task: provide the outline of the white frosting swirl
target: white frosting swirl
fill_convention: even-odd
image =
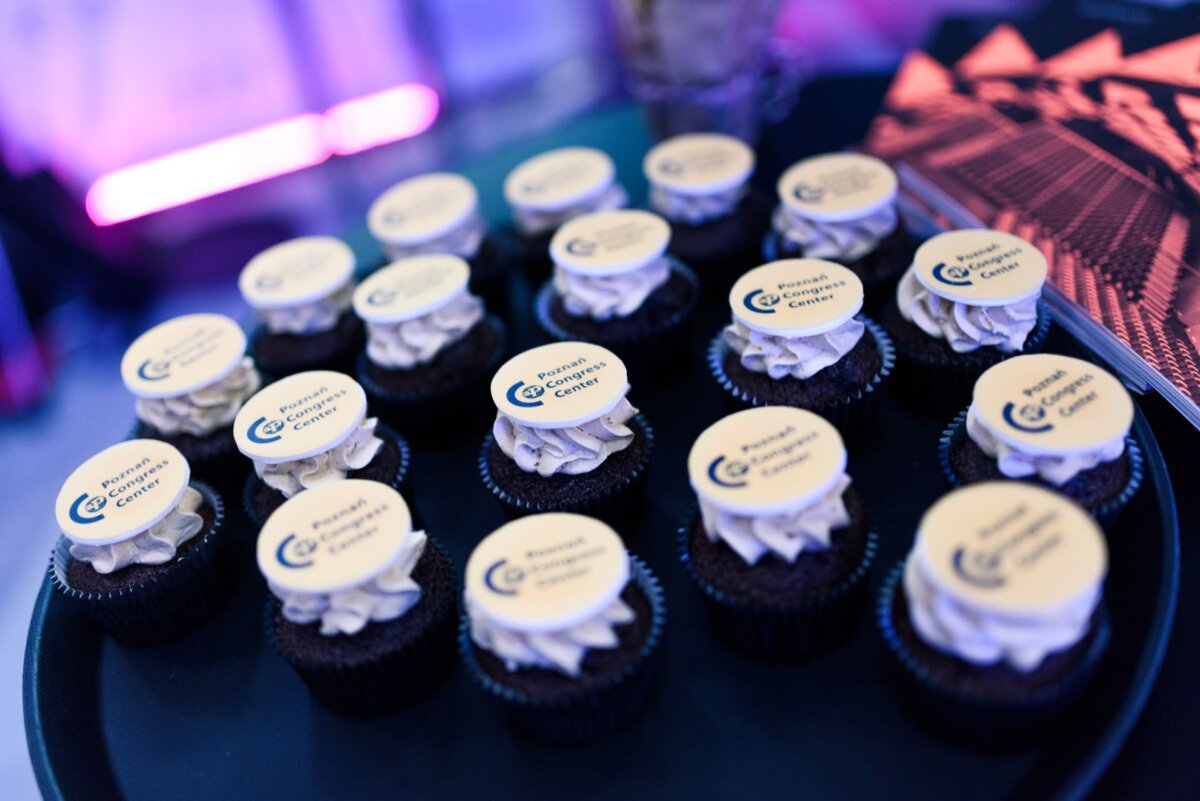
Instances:
[[[897,227],[899,218],[894,205],[890,204],[863,217],[847,221],[831,222],[816,221],[804,218],[790,212],[782,204],[775,209],[772,221],[774,229],[781,237],[797,246],[805,258],[816,258],[837,261],[854,261],[874,251],[882,240],[891,234]]]
[[[427,537],[423,531],[411,531],[394,560],[384,572],[369,581],[336,593],[306,593],[290,591],[268,581],[271,592],[281,601],[283,617],[291,622],[302,625],[320,621],[320,633],[328,637],[339,634],[354,635],[360,631],[370,622],[385,622],[401,617],[419,602],[422,591],[411,575],[426,547]]]
[[[995,347],[1004,352],[1021,351],[1028,334],[1037,326],[1037,307],[1041,289],[1027,297],[1010,304],[999,306],[976,306],[944,299],[927,289],[916,277],[911,265],[897,286],[897,302],[900,313],[907,320],[915,324],[931,337],[944,339],[956,353],[971,352],[985,346]]]
[[[627,205],[628,197],[622,185],[614,182],[597,195],[585,201],[556,210],[540,210],[518,206],[513,206],[514,225],[520,233],[526,236],[536,236],[554,231],[569,220],[586,213],[623,208]]]
[[[748,184],[744,183],[724,191],[710,194],[686,194],[672,191],[660,185],[652,185],[649,194],[650,206],[666,219],[691,225],[698,225],[732,214],[748,192]]]
[[[973,405],[969,409],[966,421],[966,432],[985,454],[997,460],[1000,473],[1011,478],[1023,478],[1035,475],[1056,487],[1065,484],[1081,472],[1118,458],[1125,452],[1125,434],[1121,435],[1091,450],[1078,453],[1061,455],[1028,453],[1000,440],[979,416]]]
[[[615,317],[624,318],[636,312],[653,292],[668,281],[670,276],[670,260],[663,256],[640,268],[616,275],[598,276],[587,276],[572,272],[560,265],[555,266],[553,281],[554,288],[562,298],[564,310],[574,317],[589,317],[601,322]]]
[[[464,593],[464,602],[469,615],[471,639],[479,647],[494,654],[504,663],[507,670],[514,672],[522,668],[547,668],[571,676],[578,676],[584,659],[589,649],[616,648],[620,643],[614,627],[632,622],[635,618],[634,610],[618,598],[595,616],[578,624],[560,630],[532,633],[518,631],[505,627],[486,617],[469,593]]]
[[[316,301],[289,308],[262,309],[257,313],[269,332],[300,335],[321,333],[335,328],[341,316],[351,305],[354,288],[353,282],[349,282],[344,286],[326,297]]]
[[[135,399],[135,410],[138,418],[164,435],[184,434],[204,436],[232,423],[244,402],[261,387],[261,378],[251,358],[245,356],[240,363],[223,378],[207,386],[182,396],[155,399],[139,398]]]
[[[853,318],[825,333],[810,336],[788,337],[767,334],[750,329],[735,317],[731,324],[724,329],[723,338],[730,348],[739,355],[741,365],[752,372],[765,373],[771,378],[778,380],[787,377],[806,379],[839,361],[857,345],[865,331],[865,324]]]
[[[499,411],[493,426],[493,435],[503,453],[514,461],[520,469],[547,477],[560,473],[574,475],[590,472],[602,464],[609,455],[625,449],[633,442],[634,432],[627,424],[638,412],[623,396],[616,406],[605,415],[577,426],[562,428],[534,428],[520,424]]]
[[[390,260],[394,261],[425,254],[450,253],[469,260],[476,256],[486,235],[486,224],[477,210],[462,223],[444,234],[421,242],[401,244],[392,242],[381,242],[381,246]]]
[[[929,645],[973,664],[986,665],[1002,663],[1022,672],[1034,671],[1049,655],[1075,645],[1084,637],[1090,626],[1090,621],[1101,595],[1100,583],[1077,598],[1047,613],[1021,616],[997,613],[968,604],[948,593],[942,592],[917,564],[916,558],[910,554],[904,572],[903,580],[911,621],[918,635]]]
[[[160,521],[144,531],[124,541],[103,545],[71,543],[69,547],[70,555],[77,560],[88,563],[97,572],[103,574],[113,573],[131,564],[160,565],[174,558],[180,545],[196,536],[203,527],[203,519],[198,510],[203,506],[203,496],[190,486],[185,489],[179,504]]]
[[[369,359],[378,366],[388,369],[407,370],[433,361],[441,351],[466,336],[484,316],[484,306],[480,299],[465,290],[441,307],[421,316],[397,323],[379,323],[367,321],[366,325],[368,336],[366,351]]]
[[[844,502],[844,494],[851,484],[849,476],[843,473],[829,490],[810,504],[791,512],[762,516],[751,516],[724,512],[701,498],[699,502],[703,527],[709,540],[715,543],[721,539],[749,565],[755,565],[765,554],[772,553],[792,564],[802,552],[826,550],[830,547],[832,530],[848,525],[851,519]]]
[[[254,466],[257,475],[270,487],[290,498],[297,493],[328,482],[345,479],[348,472],[366,467],[383,445],[383,441],[374,435],[378,418],[367,418],[342,441],[329,450],[304,459],[272,464],[255,461]]]

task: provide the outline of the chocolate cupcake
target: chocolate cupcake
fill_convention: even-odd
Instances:
[[[833,153],[816,156],[796,163],[781,176],[777,184],[779,203],[772,219],[772,229],[764,241],[764,256],[769,261],[794,257],[815,258],[838,262],[852,269],[863,281],[868,311],[875,313],[885,304],[909,260],[907,237],[895,205],[898,182],[895,174],[885,162],[870,156],[854,153]]]
[[[616,532],[598,520],[574,514],[544,514],[509,523],[482,540],[467,562],[461,646],[465,661],[478,684],[501,705],[517,728],[542,739],[579,741],[602,735],[628,723],[643,704],[652,682],[665,611],[659,582],[641,561],[628,553]]]
[[[550,268],[549,248],[551,239],[561,225],[582,214],[625,207],[629,199],[623,187],[616,179],[615,166],[608,155],[597,149],[586,147],[566,147],[542,153],[521,163],[507,175],[504,185],[504,195],[512,211],[515,257],[532,281],[542,281]]]
[[[754,151],[741,140],[722,134],[701,133],[675,136],[652,148],[643,161],[643,171],[649,184],[649,208],[669,221],[671,227],[670,250],[698,273],[705,296],[723,304],[730,287],[742,273],[760,263],[759,253],[763,236],[769,226],[770,206],[751,190],[749,181],[755,169]]]
[[[542,287],[536,298],[536,317],[543,330],[554,339],[593,342],[616,352],[637,377],[661,376],[688,364],[679,354],[687,352],[691,318],[699,296],[699,284],[691,271],[665,253],[671,233],[670,227],[661,217],[639,210],[618,210],[583,215],[563,225],[554,236],[550,251],[555,264],[553,280]]]
[[[1026,480],[1061,493],[1088,509],[1104,526],[1112,523],[1140,486],[1143,472],[1140,450],[1130,433],[1133,417],[1133,403],[1124,387],[1115,377],[1090,362],[1054,354],[1035,354],[1011,358],[989,369],[977,380],[971,406],[956,418],[941,437],[940,456],[943,470],[952,487],[999,479]]]
[[[366,322],[368,345],[359,358],[357,377],[365,389],[372,409],[408,437],[444,438],[448,432],[472,434],[486,427],[489,415],[487,388],[506,348],[506,329],[499,319],[485,315],[484,303],[468,290],[469,267],[460,257],[446,254],[433,254],[401,260],[365,279],[354,295],[354,310]]]
[[[765,407],[737,412],[708,427],[695,442],[688,457],[688,472],[700,506],[680,530],[681,557],[690,577],[702,593],[715,633],[733,648],[761,658],[796,658],[833,646],[851,633],[865,605],[868,579],[877,548],[877,536],[869,530],[865,507],[846,472],[846,451],[837,430],[817,414],[787,407]]]
[[[495,238],[489,234],[478,207],[478,193],[473,183],[463,176],[451,173],[431,173],[410,178],[391,187],[372,204],[367,217],[368,228],[385,254],[388,263],[419,255],[439,253],[458,255],[470,265],[470,292],[484,298],[489,309],[503,315],[508,311],[508,280],[509,264]]]
[[[894,355],[889,337],[874,322],[858,313],[863,302],[862,283],[851,270],[835,263],[812,259],[791,259],[763,265],[745,274],[734,286],[728,297],[733,321],[713,339],[708,352],[709,369],[735,408],[784,405],[807,409],[825,417],[840,428],[845,437],[869,434],[881,386],[891,373]]]
[[[377,482],[350,479],[326,484],[290,499],[266,522],[257,540],[257,562],[272,594],[265,609],[265,630],[272,645],[293,668],[319,702],[342,714],[373,715],[395,711],[430,695],[452,671],[456,660],[456,614],[454,566],[424,531],[414,531],[410,511],[398,491]]]
[[[327,369],[350,372],[363,340],[362,326],[350,308],[353,290],[354,254],[345,243],[333,237],[312,236],[290,240],[274,246],[255,256],[245,267],[239,277],[239,288],[245,302],[256,310],[260,323],[250,337],[249,351],[257,366],[273,380],[307,370]]]
[[[1031,746],[1081,696],[1107,644],[1110,632],[1102,601],[1102,587],[1107,567],[1107,553],[1102,533],[1084,510],[1061,496],[1023,482],[989,482],[954,491],[935,503],[921,519],[912,551],[891,573],[881,589],[877,618],[888,675],[907,707],[921,720],[960,742],[1008,746]]]
[[[491,433],[484,441],[478,464],[484,483],[510,516],[556,511],[579,512],[618,522],[640,502],[654,437],[648,423],[626,399],[629,388],[625,366],[615,354],[590,343],[566,342],[542,346],[517,355],[501,367],[491,382],[491,397],[498,411]]]
[[[68,477],[56,500],[56,517],[62,534],[51,556],[49,574],[54,587],[69,603],[119,640],[131,643],[154,643],[169,640],[201,623],[226,598],[231,582],[228,536],[223,529],[223,504],[219,495],[206,484],[190,481],[190,469],[184,456],[170,444],[150,438],[124,441],[91,457]]]
[[[131,437],[160,439],[180,450],[196,476],[221,484],[238,461],[231,425],[243,403],[260,388],[262,382],[253,360],[246,355],[246,336],[233,320],[218,314],[191,314],[168,320],[143,333],[127,348],[121,363],[122,380],[134,397],[137,421]]]
[[[235,422],[236,446],[254,465],[244,484],[243,501],[248,517],[259,526],[289,498],[320,485],[349,478],[377,481],[401,491],[406,485],[410,456],[406,440],[379,424],[375,417],[367,417],[366,395],[362,387],[347,375],[330,371],[314,371],[292,375],[265,388],[246,403]]]
[[[895,300],[885,309],[881,322],[891,336],[903,365],[904,385],[930,408],[961,408],[979,375],[987,368],[1013,355],[1040,351],[1049,332],[1050,314],[1040,299],[1047,272],[1046,259],[1033,245],[1008,233],[984,229],[950,231],[931,238],[917,249],[913,263],[898,284]],[[929,387],[938,387],[938,393],[929,393]]]

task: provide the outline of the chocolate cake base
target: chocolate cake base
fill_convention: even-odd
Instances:
[[[1094,508],[1113,500],[1123,492],[1131,477],[1131,468],[1128,452],[1123,452],[1120,457],[1081,472],[1064,484],[1055,485],[1035,475],[1020,480],[1035,484],[1069,497],[1084,507]],[[987,481],[1013,479],[1001,473],[997,460],[986,454],[964,429],[959,429],[951,443],[948,455],[951,468],[956,478],[964,485]]]
[[[583,695],[609,683],[643,656],[642,651],[651,630],[653,615],[649,600],[644,593],[634,582],[629,582],[621,593],[621,599],[634,610],[635,618],[630,623],[614,627],[619,642],[616,648],[590,648],[585,656],[578,676],[569,676],[552,669],[532,667],[509,671],[501,660],[489,651],[473,646],[474,655],[481,670],[496,683],[527,696],[533,704],[539,701],[553,702],[567,696]]]
[[[852,350],[836,363],[803,380],[791,378],[774,379],[766,374],[751,371],[742,366],[739,355],[730,348],[722,361],[722,368],[729,380],[758,401],[758,405],[783,405],[809,409],[818,409],[846,399],[867,386],[879,372],[882,362],[879,345],[868,329]]]
[[[302,335],[270,332],[260,325],[252,335],[248,350],[258,368],[272,378],[277,379],[308,370],[332,370],[343,372],[352,370],[355,357],[365,341],[363,323],[349,308],[339,318],[336,326],[328,331]]]
[[[866,551],[869,527],[865,506],[861,497],[854,489],[848,489],[843,497],[851,519],[849,525],[832,531],[830,548],[823,551],[804,551],[792,564],[772,553],[765,554],[755,565],[749,565],[722,540],[710,541],[704,530],[701,518],[698,514],[687,538],[688,557],[697,574],[716,589],[734,600],[749,604],[781,606],[811,602],[846,581],[860,566]]]
[[[450,395],[462,387],[476,383],[481,372],[487,372],[490,380],[493,365],[505,346],[505,337],[502,325],[497,319],[484,317],[464,337],[441,352],[430,363],[405,370],[397,370],[381,367],[367,358],[362,363],[366,377],[387,395],[386,399],[409,402]]]
[[[175,556],[167,562],[158,565],[142,564],[132,564],[109,574],[98,573],[89,563],[70,557],[67,566],[67,579],[70,586],[78,590],[99,595],[131,591],[143,584],[155,581],[157,576],[180,560],[199,544],[209,532],[215,520],[215,511],[205,502],[198,511],[203,521],[201,531],[178,546]]]
[[[587,473],[576,475],[558,474],[547,477],[524,471],[502,451],[499,445],[492,439],[486,453],[488,473],[499,490],[515,498],[546,510],[571,510],[588,509],[604,497],[627,487],[644,462],[647,449],[647,435],[639,420],[635,417],[628,424],[634,434],[632,442],[625,449],[609,455],[601,465]]]
[[[696,300],[696,285],[686,276],[673,268],[667,281],[650,294],[640,308],[628,317],[598,321],[588,317],[577,317],[567,313],[560,296],[556,294],[550,305],[550,314],[552,321],[572,338],[604,345],[611,343],[630,343],[677,323]]]

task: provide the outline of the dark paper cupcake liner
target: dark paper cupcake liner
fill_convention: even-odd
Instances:
[[[1042,300],[1038,302],[1038,322],[1027,338],[1021,350],[1013,353],[1003,352],[995,348],[981,348],[961,359],[935,358],[906,349],[901,338],[893,337],[902,377],[898,385],[911,400],[917,400],[930,412],[951,414],[971,398],[976,380],[989,368],[1008,358],[1042,351],[1049,333],[1052,320],[1051,312]]]
[[[73,606],[117,639],[130,644],[152,644],[168,641],[198,626],[216,609],[228,594],[232,583],[229,536],[224,527],[224,504],[219,494],[204,482],[194,481],[190,485],[201,494],[205,503],[213,512],[213,520],[201,540],[174,561],[163,566],[144,582],[126,590],[103,593],[78,590],[69,583],[68,570],[70,541],[64,536],[59,538],[50,558],[49,577],[54,587]]]
[[[1090,514],[1106,529],[1110,528],[1141,486],[1144,474],[1144,465],[1141,449],[1133,435],[1129,434],[1125,439],[1125,452],[1128,456],[1129,468],[1129,477],[1125,486],[1117,496],[1103,503],[1086,507]],[[950,450],[959,436],[966,436],[966,421],[969,407],[957,415],[944,431],[939,439],[939,462],[944,476],[951,487],[957,488],[964,485],[953,469],[950,459]]]
[[[987,697],[944,685],[907,646],[894,624],[893,609],[896,593],[901,592],[905,561],[901,560],[888,574],[882,583],[876,608],[876,625],[880,637],[884,676],[910,714],[932,730],[957,742],[977,747],[1006,749],[1025,747],[1048,735],[1054,725],[1083,694],[1110,640],[1111,630],[1107,614],[1101,606],[1089,643],[1076,665],[1053,684],[1027,692],[1018,699]]]
[[[881,364],[877,372],[866,385],[849,393],[835,402],[808,410],[820,415],[834,425],[848,442],[860,441],[874,428],[879,400],[885,382],[889,377],[895,364],[895,352],[891,339],[877,323],[860,315],[859,319],[874,338],[881,356]],[[719,331],[710,343],[707,353],[709,371],[723,389],[731,412],[754,407],[773,405],[736,384],[726,373],[723,364],[730,349]],[[788,378],[779,380],[798,380]]]
[[[618,729],[630,721],[642,707],[653,681],[659,642],[662,636],[666,610],[660,583],[643,561],[630,554],[630,577],[650,602],[652,618],[650,630],[636,658],[622,670],[606,678],[603,684],[590,690],[551,700],[535,698],[498,682],[486,674],[479,664],[470,632],[470,621],[465,613],[462,618],[459,641],[461,655],[476,682],[501,705],[515,726],[530,735],[551,741],[579,741],[591,739]]]
[[[458,624],[457,601],[452,591],[437,599],[439,608],[429,625],[401,647],[356,664],[344,664],[323,669],[306,663],[283,647],[276,630],[275,619],[281,601],[270,595],[264,606],[264,629],[270,646],[285,659],[319,702],[338,713],[353,716],[381,715],[403,709],[431,695],[452,673],[458,656],[457,639]],[[455,573],[455,567],[438,541],[430,536],[426,545]]]
[[[422,397],[396,395],[371,378],[366,351],[359,354],[355,378],[363,386],[368,398],[368,408],[414,441],[442,439],[448,431],[461,436],[476,434],[487,426],[493,409],[490,393],[490,382],[507,353],[507,331],[503,323],[496,316],[488,315],[479,324],[488,325],[498,332],[499,342],[495,352],[461,383],[451,388],[441,388]]]
[[[375,436],[392,441],[396,445],[399,455],[399,465],[393,478],[386,483],[403,495],[411,510],[416,526],[417,514],[410,491],[410,481],[411,449],[406,440],[386,425],[380,423],[376,425]],[[244,482],[242,489],[242,501],[244,510],[248,518],[256,528],[261,528],[267,520],[257,510],[255,497],[259,489],[264,483],[252,466]],[[285,500],[280,492],[280,506]]]
[[[820,597],[802,603],[769,605],[751,603],[729,595],[705,579],[694,568],[688,546],[688,539],[700,513],[693,508],[677,532],[680,559],[690,580],[701,592],[712,627],[717,636],[736,650],[762,659],[796,659],[831,648],[851,634],[866,605],[870,574],[878,551],[879,539],[872,529],[868,531],[863,557],[852,573]]]
[[[535,320],[547,336],[556,341],[588,341],[611,350],[622,359],[632,377],[653,380],[687,366],[688,359],[679,357],[689,351],[692,328],[691,323],[700,298],[700,282],[693,271],[673,257],[669,256],[672,272],[685,278],[691,286],[691,294],[688,302],[657,327],[632,337],[619,339],[590,339],[573,334],[554,321],[550,309],[557,296],[552,281],[545,282],[537,292],[534,305]]]
[[[645,474],[648,468],[654,444],[654,432],[641,413],[634,416],[644,436],[644,448],[640,459],[630,472],[595,496],[576,504],[545,503],[532,498],[524,498],[513,494],[500,487],[493,477],[489,462],[489,452],[495,437],[490,433],[484,438],[477,464],[484,484],[501,505],[507,516],[512,519],[534,514],[553,512],[570,512],[594,517],[619,527],[636,508],[642,499],[645,486]]]
[[[194,477],[205,481],[222,490],[234,489],[235,483],[231,483],[231,477],[240,474],[240,466],[244,464],[242,455],[237,449],[231,425],[204,437],[185,435],[164,435],[151,425],[136,419],[125,439],[154,439],[166,442],[177,448],[184,456]]]

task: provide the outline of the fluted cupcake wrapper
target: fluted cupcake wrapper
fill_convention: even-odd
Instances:
[[[1101,607],[1089,645],[1077,664],[1053,684],[1027,693],[1018,700],[986,697],[948,686],[931,673],[909,649],[895,628],[893,614],[896,593],[901,592],[905,560],[901,560],[887,575],[881,586],[875,611],[877,631],[880,637],[884,676],[908,711],[927,727],[959,743],[986,748],[1004,748],[1025,747],[1043,737],[1081,695],[1090,681],[1111,637],[1111,630],[1106,610]]]
[[[415,526],[417,519],[417,512],[412,501],[409,478],[411,459],[411,450],[406,440],[389,427],[381,423],[375,429],[376,436],[390,440],[396,445],[399,455],[399,465],[394,476],[386,483],[403,495],[408,502],[413,515]],[[254,499],[259,489],[264,483],[252,466],[242,486],[242,501],[244,510],[248,518],[259,529],[267,520],[258,512]],[[282,505],[282,493],[279,493]]]
[[[756,604],[733,597],[702,577],[695,569],[690,556],[688,541],[699,512],[693,509],[677,532],[680,559],[691,581],[701,592],[712,627],[717,636],[736,650],[761,659],[796,659],[831,648],[851,634],[866,605],[870,575],[878,550],[878,537],[873,530],[868,532],[863,557],[852,573],[819,598],[790,604]]]
[[[990,347],[978,349],[962,359],[932,359],[912,351],[906,351],[900,338],[894,339],[898,360],[901,364],[902,386],[908,396],[919,399],[927,411],[949,413],[971,398],[975,383],[983,372],[1004,360],[1016,356],[1041,352],[1044,348],[1052,320],[1051,312],[1044,302],[1039,300],[1037,324],[1027,337],[1021,351],[1009,353]]]
[[[545,282],[537,292],[534,305],[535,318],[541,329],[554,341],[589,341],[613,351],[622,360],[631,376],[648,380],[686,368],[688,360],[679,356],[688,353],[690,347],[691,325],[700,296],[700,283],[694,272],[672,256],[668,256],[673,272],[685,278],[691,286],[691,295],[687,303],[663,323],[654,329],[643,332],[633,337],[620,339],[586,340],[567,331],[555,322],[551,314],[551,307],[557,295],[551,280]],[[674,358],[675,365],[667,364]]]
[[[398,395],[383,387],[371,377],[367,353],[363,351],[358,357],[356,377],[368,396],[368,408],[406,436],[415,440],[441,440],[447,436],[476,434],[485,428],[491,416],[490,381],[503,360],[507,349],[507,332],[502,320],[489,314],[479,323],[491,326],[499,335],[498,347],[490,357],[460,383],[450,389],[440,389],[420,397]]]
[[[873,429],[883,385],[891,374],[895,363],[895,351],[891,339],[881,327],[871,319],[860,315],[859,319],[876,342],[881,358],[880,368],[867,384],[848,393],[837,401],[809,410],[822,416],[836,427],[848,442],[861,441]],[[724,368],[724,361],[730,349],[720,331],[710,343],[707,353],[708,370],[724,391],[728,407],[733,411],[773,404],[760,398],[737,384],[729,377]],[[789,378],[779,380],[799,380]]]
[[[460,652],[476,683],[501,705],[514,725],[531,736],[554,741],[579,741],[591,739],[617,729],[629,722],[643,705],[653,680],[666,611],[660,582],[642,560],[630,553],[630,578],[649,600],[652,618],[650,629],[635,659],[622,670],[613,672],[600,686],[551,699],[536,698],[497,681],[483,671],[476,656],[467,614],[462,615],[459,639]]]
[[[644,416],[639,413],[634,417],[644,434],[644,447],[641,457],[633,469],[618,482],[580,503],[572,504],[549,503],[515,495],[500,487],[493,477],[488,458],[490,448],[494,441],[494,436],[490,433],[485,436],[477,463],[481,478],[488,489],[498,501],[509,518],[513,519],[533,514],[552,512],[568,512],[595,517],[619,528],[640,503],[644,495],[645,477],[654,445],[654,433]]]
[[[439,607],[435,617],[423,630],[401,647],[367,660],[323,668],[307,664],[284,648],[276,631],[275,616],[281,602],[271,595],[264,606],[263,625],[268,642],[296,672],[317,700],[335,712],[353,716],[365,716],[386,714],[409,706],[431,695],[452,673],[458,657],[457,640],[458,618],[457,600],[452,591],[436,599]],[[429,537],[427,544],[455,573],[455,567],[438,540]],[[457,586],[457,581],[452,581],[450,586]]]
[[[155,439],[166,442],[179,449],[187,461],[192,475],[222,490],[231,490],[234,486],[230,481],[231,475],[237,476],[243,457],[237,449],[231,424],[204,437],[189,436],[185,438],[164,436],[148,423],[136,419],[125,439]]]
[[[1134,436],[1130,434],[1125,437],[1125,453],[1128,457],[1130,474],[1127,483],[1117,496],[1103,503],[1085,507],[1105,530],[1111,527],[1140,487],[1144,476],[1144,461],[1140,447]],[[939,439],[939,461],[942,472],[950,486],[956,488],[965,486],[953,469],[950,458],[951,449],[961,436],[968,436],[966,432],[966,422],[969,407],[958,414],[943,432]]]
[[[173,562],[162,566],[154,575],[136,586],[119,592],[97,593],[77,589],[70,584],[68,572],[70,540],[61,535],[50,557],[49,577],[56,591],[61,593],[72,605],[117,639],[130,644],[150,644],[168,641],[199,625],[219,606],[230,590],[232,582],[229,536],[224,527],[224,506],[220,495],[206,483],[194,481],[190,485],[200,493],[205,503],[213,512],[213,521],[199,542]]]

